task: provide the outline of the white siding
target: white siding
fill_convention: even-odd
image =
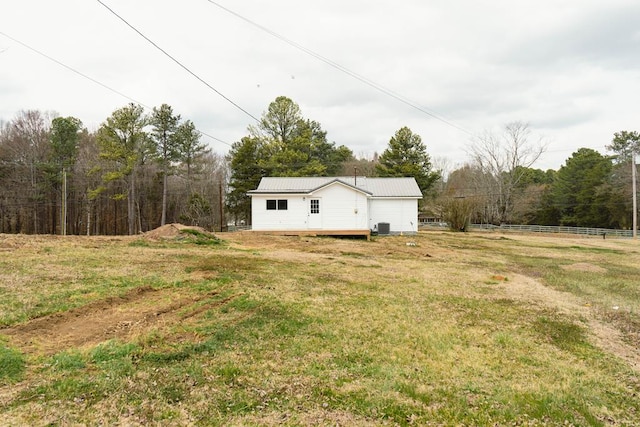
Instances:
[[[369,228],[374,230],[374,226],[381,222],[390,224],[390,232],[397,233],[402,232],[404,233],[417,232],[418,222],[418,210],[417,206],[418,202],[416,199],[374,199],[369,200]]]
[[[252,194],[252,229],[257,230],[305,230],[312,229],[335,230],[368,230],[368,202],[366,194],[339,183],[335,183],[305,195],[277,194]],[[266,200],[283,200],[288,200],[288,210],[266,210]],[[310,222],[310,199],[320,199],[320,213]]]
[[[303,230],[307,228],[307,209],[306,200],[302,200],[304,196],[300,195],[281,194],[259,195],[252,195],[252,228],[255,230]],[[266,200],[288,200],[288,210],[266,210]]]
[[[320,199],[320,213],[322,217],[322,228],[326,230],[368,230],[367,195],[339,183],[335,183],[312,193],[309,197]]]
[[[390,224],[390,233],[409,233],[417,231],[418,221],[418,198],[412,195],[396,197],[376,197],[376,193],[357,189],[350,185],[335,180],[315,189],[295,189],[296,193],[286,192],[295,190],[293,185],[298,181],[293,178],[268,179],[264,177],[263,182],[276,184],[281,181],[286,187],[275,191],[251,192],[252,200],[252,225],[254,230],[276,230],[280,231],[293,230],[361,230],[376,229],[377,224],[382,222]],[[287,210],[266,210],[266,200],[288,200]],[[310,213],[311,200],[319,200],[320,214]],[[378,190],[393,187],[386,180],[384,186],[378,184]],[[304,182],[313,178],[301,178]],[[415,180],[409,180],[415,184]]]

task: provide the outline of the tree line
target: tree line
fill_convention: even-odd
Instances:
[[[220,206],[221,194],[220,189],[225,180],[226,169],[223,157],[211,153],[200,140],[201,136],[191,120],[184,120],[168,105],[164,104],[147,114],[141,106],[130,104],[113,112],[94,133],[84,128],[80,119],[73,117],[60,117],[55,114],[33,110],[19,112],[13,120],[0,123],[0,233],[59,234],[133,234],[154,228],[167,222],[182,222],[214,228],[214,210]]]
[[[447,222],[454,230],[464,230],[470,222],[492,224],[512,223],[617,228],[630,228],[632,224],[631,180],[633,153],[640,151],[640,137],[637,132],[622,131],[615,134],[608,148],[614,155],[604,155],[587,148],[578,149],[559,170],[540,170],[533,167],[546,148],[542,140],[534,138],[526,122],[508,123],[501,134],[486,133],[475,138],[468,146],[469,161],[449,171],[443,163],[435,166],[421,137],[405,126],[394,133],[384,151],[369,158],[357,158],[349,148],[328,141],[326,132],[317,121],[304,118],[298,104],[283,95],[270,103],[258,122],[247,127],[247,135],[233,144],[225,156],[212,153],[201,140],[201,135],[190,120],[185,120],[166,103],[146,113],[140,105],[130,104],[115,111],[93,132],[87,130],[79,119],[33,110],[20,112],[12,121],[0,122],[0,233],[84,234],[136,234],[173,221],[212,229],[222,229],[229,222],[251,224],[251,202],[247,192],[256,188],[261,178],[268,176],[414,176],[424,196],[420,204],[422,215]]]
[[[640,133],[632,131],[616,132],[607,148],[614,154],[604,155],[590,148],[581,148],[574,152],[558,170],[542,170],[531,167],[545,150],[544,145],[530,139],[530,131],[527,124],[517,122],[506,125],[503,135],[485,135],[477,138],[470,146],[471,161],[450,173],[431,207],[433,212],[446,220],[455,230],[464,230],[469,223],[488,224],[526,224],[628,229],[633,227],[632,187],[633,155],[640,152]]]
[[[32,110],[20,112],[12,121],[0,123],[0,233],[61,234],[136,234],[174,221],[215,230],[224,228],[228,221],[250,224],[250,199],[246,192],[255,189],[263,176],[326,176],[360,174],[384,176],[415,176],[424,193],[440,175],[432,170],[429,156],[421,139],[407,128],[400,129],[392,139],[388,150],[373,159],[356,159],[350,149],[328,141],[326,133],[318,122],[304,118],[298,105],[287,97],[279,97],[270,104],[259,122],[248,127],[249,134],[234,144],[226,157],[211,153],[201,141],[201,135],[190,120],[184,120],[166,103],[146,114],[140,105],[130,104],[113,112],[95,132],[87,131],[80,119]]]

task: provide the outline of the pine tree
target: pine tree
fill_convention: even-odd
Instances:
[[[115,181],[122,181],[127,187],[126,193],[118,193],[115,198],[127,200],[128,232],[131,236],[136,230],[136,175],[139,166],[149,151],[148,136],[144,130],[148,122],[142,107],[132,103],[127,106],[117,110],[102,124],[97,133],[97,141],[100,147],[100,156],[104,159],[111,161],[114,166],[113,170],[103,175],[103,179],[107,183]]]
[[[429,190],[440,177],[439,173],[432,170],[432,165],[424,143],[419,135],[415,134],[407,127],[403,127],[397,131],[390,141],[388,147],[379,158],[379,162],[376,166],[376,171],[379,176],[386,177],[414,177],[424,196]]]
[[[162,174],[162,203],[161,226],[166,224],[167,199],[168,179],[172,162],[178,160],[179,154],[176,134],[180,116],[173,115],[173,108],[166,104],[162,104],[159,108],[154,108],[150,121],[151,125],[153,126],[151,135],[155,151],[155,156],[161,168]]]
[[[227,194],[227,210],[239,221],[244,220],[247,224],[251,224],[251,200],[247,193],[248,191],[256,189],[265,172],[259,165],[260,161],[260,143],[257,138],[245,137],[239,142],[234,143],[227,157],[231,171],[231,175],[229,185],[231,189]]]

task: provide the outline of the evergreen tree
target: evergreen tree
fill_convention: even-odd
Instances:
[[[560,225],[586,227],[606,227],[608,223],[608,213],[606,209],[606,204],[602,199],[597,197],[597,188],[608,181],[612,168],[612,160],[589,148],[581,148],[570,157],[557,173],[557,178],[552,190],[553,205],[560,211]]]
[[[302,118],[299,106],[289,98],[284,96],[280,96],[268,106],[268,109],[263,114],[257,128],[252,126],[249,129],[253,136],[259,136],[270,143],[286,146],[291,140],[292,136],[296,132],[296,127]]]
[[[173,114],[173,108],[166,104],[162,104],[159,108],[154,108],[150,121],[152,128],[151,137],[154,144],[155,152],[155,156],[161,168],[162,178],[162,202],[161,225],[166,225],[167,198],[168,176],[169,176],[172,162],[178,160],[179,156],[176,133],[180,117]]]
[[[281,96],[271,103],[258,124],[249,128],[250,136],[243,137],[241,141],[234,143],[227,157],[231,174],[229,185],[230,190],[227,194],[227,209],[238,220],[250,222],[251,202],[246,193],[256,188],[263,176],[332,176],[342,170],[343,163],[353,158],[353,153],[346,147],[327,142],[326,133],[319,123],[302,117],[299,106],[289,98]]]
[[[55,199],[53,202],[53,218],[52,225],[55,226],[56,206],[59,195],[61,200],[60,225],[60,233],[67,234],[66,221],[68,204],[66,191],[63,187],[63,183],[69,182],[68,177],[76,160],[78,153],[81,127],[82,123],[79,119],[72,117],[57,117],[52,120],[50,134],[50,141],[51,145],[50,158],[45,168],[53,189]]]
[[[337,173],[341,168],[341,164],[353,157],[351,151],[345,146],[336,147],[334,143],[329,143],[319,123],[302,117],[299,106],[289,98],[281,96],[269,105],[268,110],[264,113],[258,126],[249,128],[252,136],[260,141],[261,145],[260,165],[269,176],[328,176]]]
[[[617,154],[617,161],[628,161],[633,153],[637,155],[640,151],[640,133],[636,131],[621,131],[614,133],[614,137],[611,144],[607,148]]]
[[[198,172],[197,167],[198,163],[209,151],[206,145],[200,141],[201,133],[197,131],[193,122],[187,119],[186,121],[178,125],[175,135],[176,143],[176,147],[181,165],[184,170],[184,174],[187,180],[188,192],[191,193],[191,187],[194,174]]]
[[[78,146],[82,124],[80,120],[74,117],[57,117],[52,120],[50,133],[51,149],[51,161],[58,166],[62,168],[70,168],[75,162],[78,151]]]
[[[386,177],[414,177],[423,194],[426,195],[429,190],[440,177],[440,175],[437,171],[433,171],[430,157],[427,152],[426,147],[419,135],[415,134],[407,127],[403,127],[397,131],[390,141],[388,147],[379,158],[379,162],[376,166],[376,171],[379,176]]]
[[[326,136],[327,132],[323,130],[318,122],[308,120],[298,123],[297,132],[302,151],[308,150],[308,162],[316,161],[323,166],[324,171],[322,175],[329,176],[334,176],[338,173],[345,162],[353,159],[353,155],[352,151],[343,145],[336,147],[335,143],[328,142]],[[299,174],[299,176],[312,176],[312,174]]]
[[[260,141],[256,138],[248,137],[244,137],[241,141],[234,143],[227,157],[231,171],[231,175],[229,185],[231,189],[227,194],[227,211],[234,216],[237,222],[244,220],[247,224],[251,224],[251,200],[247,193],[248,191],[256,189],[261,179],[265,174],[263,169],[259,166],[260,160]]]
[[[136,230],[136,176],[139,166],[149,151],[148,137],[144,130],[148,122],[142,107],[132,103],[127,106],[117,110],[102,124],[97,133],[97,141],[100,147],[100,156],[104,159],[111,161],[114,166],[113,170],[104,174],[103,178],[106,183],[117,181],[122,181],[126,186],[126,193],[117,194],[115,198],[127,200],[128,234],[133,235]]]

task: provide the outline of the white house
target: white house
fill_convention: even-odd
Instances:
[[[268,177],[262,179],[257,189],[248,192],[252,199],[252,229],[260,231],[309,232],[316,234],[368,234],[371,229],[381,234],[396,233],[416,233],[418,225],[418,200],[422,198],[421,192],[414,178],[373,178],[352,176],[350,177]]]

